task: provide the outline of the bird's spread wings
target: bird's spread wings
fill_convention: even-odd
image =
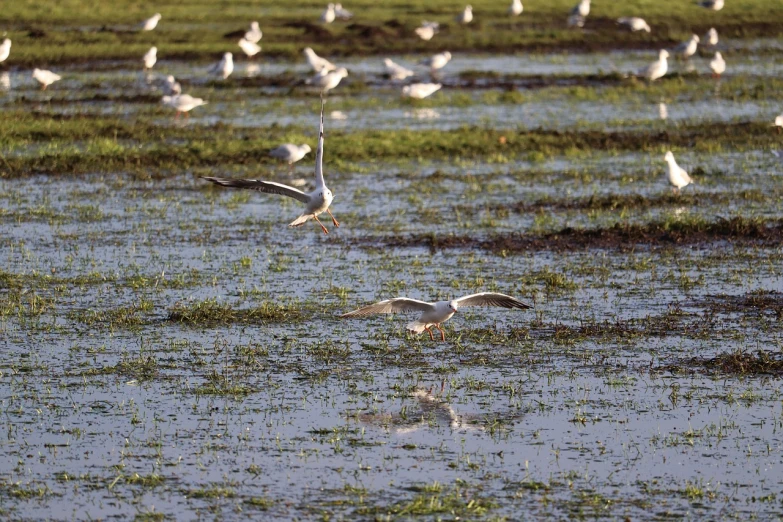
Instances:
[[[407,298],[395,298],[376,303],[353,311],[342,315],[343,318],[351,318],[362,317],[374,314],[385,314],[402,312],[417,311],[423,312],[434,310],[434,305],[430,303]]]
[[[469,295],[456,300],[460,307],[471,306],[494,306],[506,308],[527,309],[532,308],[532,306],[507,295],[498,293],[487,292]]]
[[[213,183],[227,187],[257,190],[265,193],[283,195],[296,199],[304,203],[309,203],[310,197],[305,193],[295,188],[275,182],[247,179],[235,179],[211,177],[202,177]]]

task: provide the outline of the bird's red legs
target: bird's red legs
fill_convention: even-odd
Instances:
[[[320,225],[322,229],[325,234],[328,234],[328,230],[326,228],[320,221],[317,217],[318,216],[313,216],[316,222]]]
[[[293,174],[294,168],[294,167],[293,163],[289,163],[289,174]]]
[[[339,228],[340,224],[332,214],[330,210],[328,208],[327,211],[328,213],[332,219],[335,226]]]
[[[47,87],[47,86],[45,83],[42,87],[42,90],[45,91]]]
[[[425,326],[425,330],[429,333],[431,340],[435,341],[434,340],[434,337],[432,331],[428,328],[430,327]]]
[[[444,341],[445,343],[445,334],[443,330],[441,328],[439,324],[435,324],[434,326],[440,331],[443,343]]]
[[[180,115],[180,111],[177,111],[175,116],[175,120],[178,120]]]

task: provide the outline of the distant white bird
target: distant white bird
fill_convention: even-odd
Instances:
[[[402,297],[390,299],[366,306],[342,315],[341,318],[359,318],[374,314],[387,314],[403,312],[422,312],[421,316],[416,320],[407,324],[406,328],[410,331],[417,334],[427,331],[433,341],[434,337],[430,327],[434,327],[440,330],[442,341],[445,341],[445,334],[440,325],[449,319],[462,307],[477,306],[494,306],[512,309],[529,309],[533,307],[510,296],[498,293],[487,292],[470,295],[457,299],[432,303]]]
[[[697,51],[700,39],[697,35],[693,34],[690,39],[680,44],[672,51],[682,58],[687,59],[694,55]]]
[[[722,56],[720,52],[716,52],[713,59],[709,63],[711,69],[713,73],[713,76],[718,78],[725,72],[726,68],[726,63]]]
[[[0,75],[0,89],[6,90],[10,90],[11,88],[10,76],[8,72],[7,71],[3,71]]]
[[[698,2],[697,5],[712,10],[717,11],[721,10],[724,6],[724,0],[703,0],[705,1]]]
[[[176,95],[181,94],[181,86],[172,75],[168,75],[165,80],[163,86],[164,91],[167,95],[172,96]]]
[[[335,7],[333,3],[329,3],[325,11],[322,13],[321,18],[322,23],[329,24],[333,22],[336,18]]]
[[[157,13],[150,18],[142,22],[140,26],[143,31],[151,31],[155,29],[157,25],[161,18],[161,14]]]
[[[262,32],[257,21],[252,21],[250,28],[245,34],[243,38],[249,42],[255,43],[259,42],[262,38]]]
[[[302,225],[312,218],[321,226],[324,233],[328,235],[328,231],[318,218],[319,215],[326,211],[332,219],[335,226],[340,227],[339,223],[328,208],[333,200],[333,194],[326,186],[323,175],[323,161],[324,141],[323,122],[324,106],[322,101],[318,144],[315,169],[316,185],[312,192],[305,193],[295,188],[275,182],[247,179],[232,179],[209,177],[203,178],[213,183],[228,187],[249,189],[271,194],[277,194],[297,199],[306,205],[305,211],[295,220],[288,225],[292,227],[297,227]]]
[[[311,149],[309,145],[305,144],[299,146],[294,144],[283,144],[269,151],[269,155],[275,158],[280,159],[289,164],[291,170],[293,170],[293,163],[297,162],[304,158],[307,153],[311,152]]]
[[[304,49],[304,53],[308,62],[315,72],[321,72],[322,70],[331,71],[338,69],[334,64],[324,58],[318,56],[310,47]]]
[[[571,15],[578,15],[582,17],[587,17],[590,12],[590,8],[591,0],[580,0],[579,4],[573,7],[570,12]]]
[[[667,172],[669,183],[673,186],[673,191],[679,193],[680,189],[692,183],[693,181],[685,170],[679,167],[671,151],[668,151],[665,155],[665,160],[667,163]]]
[[[781,131],[781,128],[783,128],[783,113],[775,118],[773,126],[777,127],[778,133],[782,132]]]
[[[705,40],[707,44],[714,47],[718,44],[719,40],[718,33],[715,28],[710,28],[710,29],[705,36]]]
[[[395,63],[391,59],[384,59],[384,63],[387,73],[392,80],[403,80],[409,77],[414,75],[414,72],[400,65]]]
[[[442,85],[438,83],[417,83],[402,87],[402,94],[404,97],[408,97],[416,99],[422,99],[431,95],[441,89]]]
[[[11,39],[5,38],[0,46],[0,62],[4,61],[9,57],[11,48]]]
[[[210,73],[219,76],[224,80],[228,78],[232,73],[234,69],[233,56],[232,52],[226,52],[220,61],[211,67],[208,71]]]
[[[48,86],[57,81],[61,80],[61,76],[54,73],[48,70],[44,70],[35,68],[32,73],[32,78],[39,82],[42,86],[42,90],[46,90]]]
[[[164,96],[161,101],[165,105],[177,110],[175,118],[179,117],[180,113],[185,113],[187,118],[189,116],[188,112],[197,107],[208,104],[209,103],[200,98],[195,98],[187,94],[178,94],[180,95],[168,96]]]
[[[428,41],[432,39],[439,29],[439,23],[435,22],[430,22],[424,21],[419,28],[415,29],[415,33],[423,40]]]
[[[518,16],[522,14],[523,10],[523,5],[521,0],[513,0],[508,10],[508,14],[512,16]]]
[[[348,71],[344,68],[340,68],[335,71],[329,72],[325,74],[318,73],[307,82],[319,88],[322,94],[327,92],[338,86],[342,79],[348,77]]]
[[[452,57],[451,53],[447,51],[434,55],[420,62],[420,64],[426,66],[430,67],[432,72],[443,68],[448,64]]]
[[[473,19],[472,6],[470,5],[466,5],[462,12],[456,16],[456,21],[461,24],[466,24],[470,23]]]
[[[651,29],[645,20],[639,17],[622,17],[617,19],[617,23],[627,28],[633,32],[644,31],[650,33]]]
[[[261,47],[257,44],[249,41],[243,38],[238,41],[239,46],[247,57],[253,57],[261,51]]]
[[[155,64],[157,60],[157,48],[153,46],[147,52],[143,57],[144,69],[147,70],[152,69]]]
[[[341,4],[337,3],[334,7],[335,17],[341,20],[349,20],[353,17],[353,13],[343,8]]]
[[[638,75],[645,77],[648,81],[653,81],[662,77],[665,75],[668,69],[668,65],[667,58],[669,57],[669,53],[665,50],[660,50],[658,59],[638,72]]]
[[[665,102],[660,102],[658,106],[659,112],[659,119],[664,120],[668,119],[668,110],[667,106]]]

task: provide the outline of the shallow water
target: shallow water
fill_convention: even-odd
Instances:
[[[607,228],[620,224],[738,216],[781,219],[780,162],[767,151],[675,151],[679,164],[693,173],[696,183],[682,190],[694,203],[596,210],[568,206],[592,196],[639,194],[650,201],[669,191],[661,154],[584,151],[561,157],[524,156],[438,162],[423,158],[333,167],[327,138],[327,180],[336,197],[332,209],[343,225],[325,236],[313,222],[295,230],[285,226],[299,214],[297,201],[214,188],[184,168],[163,179],[140,180],[116,171],[75,178],[38,176],[0,181],[0,342],[0,398],[7,420],[0,449],[0,510],[11,518],[105,518],[156,512],[175,519],[322,518],[371,520],[377,517],[516,517],[522,508],[532,518],[771,518],[779,515],[782,404],[777,377],[672,372],[662,367],[735,351],[781,350],[781,325],[773,310],[714,307],[710,304],[759,291],[783,292],[780,245],[742,243],[639,245],[634,249],[536,250],[517,255],[473,249],[384,248],[384,240],[420,235],[550,234],[568,227]],[[702,99],[667,100],[667,121],[643,94],[624,103],[568,98],[511,105],[483,103],[480,91],[462,91],[480,101],[472,105],[419,106],[400,102],[392,88],[371,86],[369,92],[330,95],[328,107],[347,119],[327,118],[326,129],[455,128],[470,124],[479,129],[658,128],[724,121],[766,121],[774,111],[769,102]],[[124,84],[124,95],[157,93],[140,73],[123,70],[76,70],[51,92],[38,93],[20,72],[11,72],[4,107],[35,101],[54,114],[110,114],[122,118],[152,118],[165,129],[170,115],[145,103],[84,102],[90,93],[111,94]],[[409,316],[340,320],[338,315],[372,301],[397,296],[434,300],[491,290],[512,294],[534,304],[534,310],[464,309],[445,325],[446,343],[404,333]],[[189,125],[217,123],[249,127],[276,124],[313,127],[313,98],[293,98],[283,114],[278,99],[256,93],[240,104],[229,101],[236,91],[194,82],[212,103],[194,113]],[[456,57],[448,74],[466,70],[507,70],[527,74],[590,74],[644,64],[646,53],[591,56]],[[272,303],[288,306],[287,311],[246,322],[236,319],[184,325],[171,313],[209,299],[242,312]],[[6,156],[57,153],[44,141],[2,152]],[[375,59],[349,62],[349,67],[368,76],[380,73]],[[162,62],[166,69],[186,78],[198,68]],[[225,175],[257,175],[256,165],[241,165]],[[285,65],[262,63],[259,74],[281,74]],[[293,176],[310,182],[312,165],[298,165]],[[762,74],[763,63],[750,60],[743,73]],[[416,514],[414,507],[422,497],[432,511]],[[282,168],[271,179],[291,182]]]

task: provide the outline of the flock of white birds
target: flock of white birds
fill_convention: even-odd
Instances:
[[[328,213],[335,227],[341,226],[329,209],[334,196],[325,183],[323,173],[323,96],[348,76],[348,70],[318,55],[310,48],[305,48],[304,55],[314,74],[306,83],[318,89],[322,97],[321,114],[315,172],[315,189],[308,193],[280,183],[268,181],[209,177],[205,179],[218,185],[287,196],[296,199],[305,205],[305,211],[289,225],[296,228],[313,219],[327,235],[328,231],[318,217],[324,212]],[[432,326],[440,331],[442,340],[446,338],[440,325],[453,316],[461,306],[493,306],[522,309],[532,308],[527,304],[507,295],[493,293],[480,293],[454,300],[430,303],[404,298],[386,300],[346,314],[342,317],[362,317],[370,314],[421,311],[421,317],[407,326],[414,333],[428,332],[433,340]],[[208,103],[183,92],[180,85],[173,76],[168,75],[162,85],[165,92],[162,103],[176,110],[178,116]],[[269,152],[271,156],[289,164],[290,168],[312,151],[309,145],[282,144]],[[251,58],[261,51],[260,41],[263,35],[258,23],[254,20],[237,44],[247,57]],[[678,191],[694,181],[677,163],[670,150],[665,155],[668,179],[674,191]],[[669,50],[661,49],[657,60],[637,72],[639,76],[651,82],[667,75]],[[402,96],[417,99],[426,98],[441,89],[442,83],[414,83],[400,87]],[[340,4],[330,3],[320,16],[321,23],[330,24],[337,20],[351,20],[354,15]],[[413,70],[386,58],[383,62],[388,78],[394,82],[406,80],[416,75]],[[583,27],[590,12],[590,0],[582,0],[568,13],[567,24],[573,27]],[[428,67],[433,78],[452,60],[451,52],[444,51],[421,61],[419,65]],[[208,69],[209,74],[226,80],[234,70],[233,53],[225,52],[221,60]],[[688,59],[696,54],[701,39],[696,34],[670,51],[677,57]],[[651,32],[652,28],[642,17],[632,16],[619,18],[616,23],[630,30]],[[52,71],[35,68],[31,76],[45,89],[62,77]],[[418,37],[426,41],[433,39],[439,31],[439,23],[426,21],[414,31]],[[718,77],[726,71],[726,64],[720,52],[716,52],[709,64],[714,76]],[[142,58],[144,70],[150,71],[157,62],[157,47],[152,46]],[[454,17],[459,24],[470,24],[474,19],[473,7],[468,5]],[[157,13],[137,26],[140,31],[154,31],[162,17]],[[716,11],[723,9],[724,0],[705,0],[697,3],[702,7]],[[9,58],[12,42],[7,37],[0,45],[0,63]],[[507,11],[510,16],[520,16],[524,10],[522,0],[513,0]],[[714,48],[718,42],[718,32],[713,28],[704,36],[704,43]],[[774,126],[783,127],[783,113],[775,119]],[[662,118],[667,108],[662,103],[661,112]]]

